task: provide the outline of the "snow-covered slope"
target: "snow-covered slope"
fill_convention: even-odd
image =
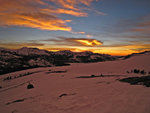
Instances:
[[[2,87],[0,90],[0,111],[3,113],[149,113],[150,109],[149,107],[150,103],[150,89],[141,85],[132,85],[118,81],[118,79],[126,77],[135,76],[143,76],[143,75],[131,73],[126,73],[127,70],[131,70],[136,68],[140,69],[144,69],[146,72],[150,71],[150,53],[145,53],[147,54],[142,54],[131,57],[125,60],[110,61],[95,63],[86,64],[82,63],[75,63],[70,66],[39,68],[32,69],[16,72],[10,74],[6,74],[0,77],[0,86]],[[26,89],[29,82],[34,85],[34,89]],[[101,74],[105,77],[96,77],[90,78],[85,76],[97,75]],[[11,76],[11,79],[7,80],[5,79]]]
[[[138,56],[144,54],[150,54],[150,51],[145,51],[140,53],[135,53],[122,57],[125,59],[127,59],[134,56]]]

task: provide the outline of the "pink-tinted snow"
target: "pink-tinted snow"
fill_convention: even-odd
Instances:
[[[26,70],[12,73],[0,76],[0,86],[3,86],[0,90],[0,112],[3,113],[149,113],[150,111],[150,88],[145,87],[141,85],[131,85],[127,83],[123,83],[118,81],[117,79],[125,77],[134,76],[144,76],[131,73],[126,73],[127,70],[135,69],[135,68],[139,69],[143,69],[146,71],[150,71],[150,53],[145,53],[147,54],[137,55],[125,60],[111,61],[102,62],[98,63],[89,63],[85,64],[81,63],[71,64],[71,66],[57,67],[39,68]],[[12,76],[12,77],[29,72],[37,72],[35,71],[39,71],[39,72],[26,76],[6,81],[3,81],[4,78],[8,76]],[[89,76],[93,74],[96,75],[104,74],[105,75],[122,75],[120,76],[105,77],[85,78],[75,78],[81,76]],[[34,85],[34,89],[27,89],[28,81]],[[58,71],[67,71],[68,72],[56,73],[54,72]],[[55,73],[48,73],[53,72]]]

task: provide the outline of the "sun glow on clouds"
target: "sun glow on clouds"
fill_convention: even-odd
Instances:
[[[40,40],[40,42],[43,41],[45,43],[47,43],[51,45],[63,46],[78,47],[83,47],[81,48],[86,47],[98,47],[102,45],[104,43],[98,40],[94,39],[79,38],[72,38],[62,37],[58,37],[55,39],[50,39],[44,40]]]
[[[146,50],[150,50],[150,45],[148,44],[142,44],[144,43],[139,44],[123,45],[108,45],[110,46],[105,45],[100,41],[93,39],[86,39],[88,40],[83,39],[67,38],[69,39],[57,40],[41,40],[36,42],[32,41],[26,42],[6,42],[0,42],[0,46],[3,47],[5,47],[11,49],[18,49],[24,47],[31,47],[35,48],[44,49],[50,51],[54,51],[69,50],[75,52],[79,52],[90,51],[95,53],[108,54],[118,56],[128,55],[129,54],[142,52]],[[48,44],[49,42],[53,42],[55,44]],[[63,44],[60,43],[63,42]],[[48,43],[43,43],[46,42]]]
[[[70,15],[78,17],[84,16],[84,17],[88,16],[88,14],[80,9],[78,5],[84,4],[84,7],[89,7],[91,3],[92,2],[96,0],[0,0],[0,26],[18,26],[35,28],[43,30],[58,31],[56,30],[64,31],[68,31],[72,33],[74,33],[71,27],[67,25],[67,22],[71,22],[73,20],[67,20],[69,19],[64,20],[57,16],[55,15],[64,14]],[[76,33],[83,34],[83,32],[74,32]],[[51,5],[51,3],[54,4],[56,5]]]
[[[110,44],[111,45],[102,44],[104,43],[100,41],[95,39],[96,37],[81,30],[75,32],[71,26],[71,24],[76,24],[73,20],[72,16],[77,18],[82,17],[89,17],[88,13],[89,11],[93,11],[100,14],[101,15],[106,15],[102,12],[99,12],[91,7],[92,2],[96,2],[100,0],[0,0],[0,27],[3,27],[16,26],[34,28],[42,30],[55,31],[67,31],[70,37],[74,37],[73,35],[85,36],[87,38],[81,38],[77,36],[78,38],[62,38],[58,39],[55,37],[54,39],[37,41],[38,43],[31,42],[7,43],[1,43],[0,41],[0,47],[13,48],[18,48],[26,46],[27,47],[35,47],[50,50],[56,51],[59,50],[65,50],[65,49],[79,52],[86,51],[91,51],[97,53],[102,53],[116,55],[126,55],[135,52],[140,52],[146,50],[150,50],[150,44],[146,42],[149,38],[150,30],[150,16],[144,17],[144,19],[140,18],[137,22],[135,19],[135,22],[125,21],[125,25],[120,25],[119,29],[114,31],[124,30],[122,31],[133,35],[125,36],[125,37],[141,41],[141,38],[145,39],[145,43],[141,43],[141,44],[138,43],[130,44],[130,41],[127,45],[119,44],[121,45],[116,45],[112,42],[112,38]],[[70,33],[72,33],[72,36],[70,36]],[[70,17],[71,15],[71,18],[67,18]],[[117,34],[116,31],[115,34]],[[92,21],[94,20],[89,20]],[[126,28],[124,29],[121,28]],[[109,36],[109,31],[108,34]],[[98,36],[97,39],[99,38]]]
[[[31,47],[35,48],[44,49],[49,51],[53,51],[68,50],[75,52],[79,52],[90,51],[95,53],[108,54],[117,56],[117,55],[121,56],[130,54],[135,53],[142,52],[146,50],[150,50],[150,46],[149,44],[133,42],[130,44],[111,44],[107,45],[101,41],[99,40],[94,39],[78,38],[72,38],[62,37],[58,37],[54,39],[40,40],[31,40],[24,42],[0,42],[0,47],[3,47],[11,49],[16,49],[24,47]]]
[[[0,21],[1,19],[0,25],[3,26],[19,26],[28,27],[40,29],[45,30],[57,30],[70,31],[72,30],[71,27],[69,27],[65,25],[65,21],[62,20],[54,16],[45,14],[43,13],[37,13],[31,14],[27,13],[29,14],[24,13],[20,14],[16,14],[10,13],[9,15],[1,14],[0,15],[1,16]],[[45,17],[47,18],[42,18]],[[11,21],[10,19],[11,17]],[[50,22],[49,20],[50,18]]]

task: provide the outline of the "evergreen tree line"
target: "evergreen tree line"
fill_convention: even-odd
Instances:
[[[146,74],[150,74],[150,72],[146,72],[143,68],[143,70],[138,69],[134,69],[130,71],[127,71],[127,73],[133,73],[145,75]]]

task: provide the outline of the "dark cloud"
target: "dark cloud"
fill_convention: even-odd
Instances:
[[[11,48],[12,49],[24,47],[41,47],[45,45],[46,44],[41,43],[37,43],[23,42],[0,42],[0,47]]]

